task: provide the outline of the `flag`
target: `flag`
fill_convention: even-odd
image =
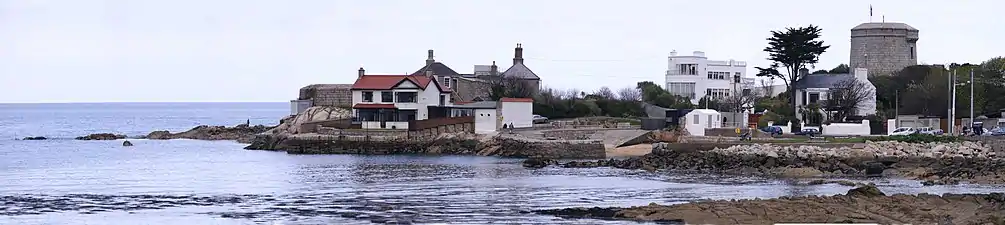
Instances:
[[[873,16],[873,9],[871,5],[869,7],[870,12],[869,10],[870,16],[870,17]]]

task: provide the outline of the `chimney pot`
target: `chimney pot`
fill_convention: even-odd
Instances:
[[[358,71],[358,77],[360,78],[364,76],[365,75],[365,71],[363,67],[360,67]]]

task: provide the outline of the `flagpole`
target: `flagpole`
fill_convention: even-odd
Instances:
[[[869,22],[873,22],[872,18],[873,16],[873,9],[871,3],[869,6]]]

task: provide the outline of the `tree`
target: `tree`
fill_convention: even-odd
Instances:
[[[528,98],[533,97],[534,93],[533,86],[527,81],[513,77],[496,77],[494,78],[489,78],[490,93],[489,97],[494,100],[506,97],[513,98]]]
[[[849,65],[845,64],[839,64],[839,65],[829,71],[828,72],[828,73],[833,74],[846,74],[851,73]]]
[[[855,115],[859,107],[874,96],[874,92],[870,86],[865,82],[852,78],[848,78],[837,83],[831,89],[827,99],[822,107],[829,113],[828,120],[833,121],[844,121],[850,116]]]
[[[641,101],[641,92],[636,88],[624,87],[626,88],[619,89],[618,94],[618,99],[622,101]]]
[[[617,97],[611,89],[605,86],[606,87],[602,87],[596,91],[591,95],[593,95],[602,99],[614,99]]]
[[[796,98],[792,86],[795,82],[801,79],[799,70],[818,62],[819,56],[825,52],[830,46],[825,46],[822,40],[818,40],[821,36],[821,29],[813,25],[807,27],[795,28],[788,28],[784,31],[771,31],[771,37],[767,38],[769,42],[764,51],[770,53],[767,59],[773,62],[770,66],[765,68],[759,67],[755,67],[759,71],[756,76],[773,77],[781,78],[789,90],[789,102],[791,106],[796,105],[795,100]],[[787,75],[783,75],[778,69],[784,67]],[[789,110],[794,115],[796,110],[793,108]]]

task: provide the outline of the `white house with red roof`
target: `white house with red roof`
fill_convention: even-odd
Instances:
[[[408,129],[408,121],[430,119],[429,106],[435,106],[445,107],[453,105],[449,96],[452,90],[440,84],[430,76],[417,74],[409,75],[367,75],[361,67],[358,72],[358,78],[350,89],[352,93],[352,103],[353,114],[364,129]]]

